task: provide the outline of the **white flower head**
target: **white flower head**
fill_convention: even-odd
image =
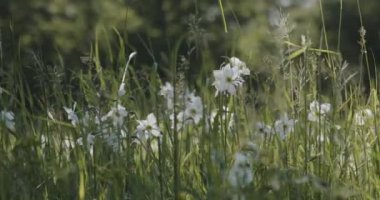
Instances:
[[[125,83],[124,82],[120,84],[118,92],[118,96],[120,97],[125,95],[126,94],[125,87]]]
[[[186,111],[185,109],[185,114],[188,118],[192,119],[195,124],[198,124],[202,118],[203,114],[203,110],[202,103],[201,101],[196,101],[187,106]]]
[[[94,146],[93,147],[95,140],[95,135],[89,134],[87,136],[87,141],[86,139],[87,145],[87,147],[89,151],[91,156],[93,156],[93,152]],[[77,139],[76,142],[76,143],[81,146],[85,145],[83,143],[83,137],[81,137]]]
[[[308,120],[313,122],[317,122],[321,119],[325,118],[327,114],[331,111],[331,104],[327,103],[320,104],[318,101],[314,100],[314,101],[310,103],[309,108],[310,108],[310,112],[308,114]]]
[[[102,134],[101,137],[109,147],[111,147],[114,152],[116,152],[120,150],[120,146],[122,137],[120,135],[107,133],[106,134]]]
[[[173,100],[174,102],[174,89],[172,85],[168,82],[166,82],[164,86],[161,86],[161,91],[160,89],[159,95],[161,95],[165,97],[166,99],[167,104],[167,108],[170,110],[172,110],[174,107]]]
[[[16,131],[15,130],[14,113],[12,111],[8,111],[5,110],[1,111],[0,117],[0,121],[3,121],[4,122],[6,127],[12,131]]]
[[[184,114],[185,114],[185,118],[188,119],[192,120],[195,124],[198,124],[202,118],[203,116],[203,107],[201,98],[193,95],[189,97],[187,102],[186,103],[186,108]]]
[[[49,141],[48,137],[43,134],[41,134],[40,140],[41,148],[44,149],[45,149],[46,145],[50,142]]]
[[[84,126],[87,127],[88,127],[89,124],[91,120],[90,115],[88,111],[86,111],[82,117],[81,121]]]
[[[107,121],[105,120],[111,119],[115,127],[120,127],[122,126],[124,122],[124,117],[125,119],[128,115],[128,112],[127,112],[125,107],[119,104],[118,103],[116,107],[112,107],[110,111],[104,116],[101,119],[101,121]]]
[[[272,134],[272,127],[262,122],[260,122],[256,123],[256,125],[257,133],[262,136],[268,136]]]
[[[183,111],[182,111],[178,113],[176,117],[176,129],[178,130],[182,129],[182,127],[188,123],[188,121],[185,117],[185,115]],[[175,124],[174,120],[175,120],[174,116],[175,116],[173,112],[169,117],[171,121],[171,128],[174,129]]]
[[[129,56],[129,60],[130,60],[137,55],[137,52],[136,51],[132,52]]]
[[[87,141],[86,139],[87,145],[88,147],[92,146],[94,144],[95,140],[95,135],[89,134],[87,136]],[[83,137],[79,137],[81,138],[78,138],[76,142],[77,144],[82,146],[83,144]]]
[[[363,126],[370,121],[374,117],[373,112],[369,109],[363,109],[358,111],[357,111],[354,116],[354,120],[355,124],[359,126]]]
[[[136,128],[137,133],[137,137],[142,140],[146,140],[146,139],[150,138],[150,136],[160,137],[161,136],[160,129],[157,124],[157,120],[154,114],[152,113],[151,113],[147,116],[146,120],[138,120],[138,125]]]
[[[275,131],[279,136],[281,139],[285,139],[288,134],[294,132],[294,128],[296,121],[293,119],[289,119],[286,113],[281,119],[275,121]]]
[[[75,147],[75,143],[73,139],[71,137],[67,136],[68,137],[63,138],[62,142],[62,146],[65,150],[69,150]]]
[[[236,188],[240,188],[245,187],[252,183],[253,179],[252,166],[252,162],[249,158],[247,154],[240,152],[239,152],[235,154],[235,159],[233,165],[228,174],[228,181],[232,187]]]
[[[176,117],[177,123],[177,130],[179,130],[184,126],[189,124],[193,124],[198,125],[201,120],[203,116],[203,106],[202,101],[200,97],[195,95],[195,92],[189,92],[188,89],[182,97],[181,98],[183,103],[184,103],[183,107],[184,106],[183,110],[178,113]],[[170,118],[172,123],[172,127],[170,128],[174,128],[174,117],[173,112],[170,116]]]
[[[235,57],[231,57],[229,61],[230,61],[230,63],[233,68],[236,67],[241,75],[250,75],[250,71],[247,67],[245,62],[241,61],[239,58]]]
[[[239,70],[237,67],[231,67],[230,65],[226,65],[219,70],[214,70],[213,73],[215,80],[213,84],[217,90],[216,95],[219,93],[227,93],[231,95],[235,95],[236,93],[237,88],[241,86],[243,84],[244,80],[241,78]]]
[[[79,123],[79,119],[76,113],[75,114],[76,103],[77,102],[75,102],[72,108],[64,107],[63,107],[68,116],[68,120],[71,120],[72,125],[75,126]]]

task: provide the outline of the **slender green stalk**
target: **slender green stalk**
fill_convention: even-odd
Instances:
[[[343,0],[340,0],[340,4],[339,17],[339,21],[338,34],[337,49],[338,53],[340,50],[341,34],[342,21],[343,11]]]
[[[219,5],[221,12],[223,24],[225,33],[226,33],[228,32],[227,27],[227,25],[225,17],[224,10],[222,2],[222,0],[218,0]]]

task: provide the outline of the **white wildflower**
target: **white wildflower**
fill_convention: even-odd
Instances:
[[[239,152],[235,154],[235,160],[233,165],[228,174],[228,180],[231,186],[235,188],[240,188],[245,187],[252,183],[253,179],[252,167],[252,163],[247,154],[240,152]]]
[[[3,121],[4,122],[6,127],[12,131],[14,132],[15,131],[15,127],[14,114],[12,111],[8,111],[5,110],[1,111],[0,117],[0,121]]]
[[[68,116],[68,120],[71,120],[72,125],[75,126],[79,123],[79,119],[76,113],[75,114],[76,102],[74,102],[74,104],[72,108],[64,107],[63,107]]]
[[[213,84],[217,90],[216,95],[219,93],[227,93],[231,95],[235,95],[236,93],[237,88],[242,85],[244,81],[241,77],[238,68],[235,67],[231,68],[230,65],[226,65],[219,70],[214,70],[213,73],[215,80]]]
[[[87,141],[86,139],[87,145],[87,147],[90,152],[90,155],[93,156],[93,148],[94,150],[93,146],[95,141],[95,136],[91,134],[88,134],[87,137]],[[83,143],[83,137],[81,137],[77,139],[76,143],[81,146],[85,145]]]
[[[62,144],[63,148],[66,150],[67,150],[71,149],[75,147],[75,141],[70,137],[65,137],[64,139],[63,137]]]
[[[104,133],[106,134],[102,134],[101,137],[109,147],[111,147],[114,152],[120,151],[119,150],[119,149],[121,142],[122,137],[116,134],[110,133]]]
[[[116,105],[118,106],[111,108],[111,109],[106,115],[101,118],[101,121],[105,121],[109,119],[111,119],[115,127],[120,127],[122,126],[124,122],[124,118],[128,116],[128,111],[127,113],[126,108],[119,104]]]
[[[318,101],[314,100],[314,101],[310,103],[309,108],[310,108],[310,112],[308,114],[308,120],[313,122],[317,122],[321,119],[325,118],[327,114],[331,111],[331,104],[327,103],[320,104]]]
[[[267,136],[271,135],[272,131],[272,127],[262,122],[260,122],[256,123],[256,125],[257,133],[262,136]]]
[[[85,116],[83,116],[81,121],[84,126],[87,127],[89,124],[91,119],[90,118],[89,112],[87,110],[84,115]]]
[[[354,116],[354,120],[355,124],[359,126],[363,126],[372,119],[373,119],[374,116],[372,111],[369,109],[362,109],[364,110],[360,110],[356,112]]]
[[[121,83],[119,87],[118,94],[119,97],[124,96],[126,94],[125,87],[125,83]]]
[[[286,113],[281,119],[275,121],[275,131],[279,136],[281,139],[285,139],[285,138],[289,133],[294,132],[294,126],[296,121],[293,119],[289,119]]]
[[[229,60],[232,67],[236,67],[241,75],[248,75],[250,74],[250,70],[247,68],[246,63],[242,61],[238,58],[234,57],[231,57],[230,60]]]
[[[181,129],[186,125],[190,124],[191,121],[190,120],[186,115],[184,111],[182,111],[177,114],[176,123],[177,121],[176,126],[178,131],[179,130]],[[171,128],[174,129],[174,113],[172,113],[169,117],[171,121]]]
[[[138,125],[136,128],[137,133],[137,137],[141,140],[145,140],[149,138],[150,138],[150,136],[160,137],[161,135],[160,130],[157,124],[157,120],[154,114],[152,113],[150,113],[147,117],[147,119],[145,120],[138,120]]]
[[[132,52],[129,56],[129,60],[130,60],[137,55],[137,52],[136,51]]]
[[[194,92],[188,92],[188,90],[182,98],[184,101],[184,110],[178,113],[177,116],[177,130],[179,130],[185,125],[192,124],[192,123],[196,125],[199,123],[203,116],[203,106],[202,101],[200,97],[195,95]],[[174,128],[174,117],[173,112],[170,116],[170,117],[172,124],[172,128]]]
[[[44,149],[45,149],[46,145],[50,142],[49,141],[48,137],[43,134],[42,134],[40,138],[41,148]]]
[[[86,139],[87,145],[87,146],[91,146],[93,145],[95,140],[95,136],[91,134],[88,134],[87,137],[87,141]],[[81,138],[78,138],[76,142],[77,144],[82,146],[83,144],[83,137],[79,137]]]
[[[190,119],[196,124],[198,124],[200,121],[203,115],[203,107],[201,98],[197,96],[192,95],[187,98],[188,100],[186,104],[186,108],[184,112],[185,117],[186,119]]]
[[[202,118],[203,114],[203,108],[202,103],[200,99],[188,105],[185,111],[185,115],[189,118],[196,124],[198,124]]]
[[[173,105],[174,97],[174,89],[172,85],[168,82],[166,82],[164,86],[161,86],[161,90],[160,90],[159,94],[165,97],[166,98],[167,106],[168,109],[171,110],[174,108],[174,103]]]

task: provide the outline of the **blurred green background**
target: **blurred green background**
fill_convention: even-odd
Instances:
[[[370,1],[343,0],[342,15],[340,19],[341,0],[222,0],[227,28],[227,33],[224,29],[220,6],[217,0],[211,1],[189,0],[185,1],[169,0],[36,0],[0,0],[0,78],[16,76],[10,72],[16,68],[22,69],[22,77],[33,92],[40,92],[41,73],[61,73],[64,81],[70,81],[70,74],[83,69],[91,69],[91,62],[98,60],[103,69],[121,70],[129,53],[133,51],[139,52],[136,62],[141,69],[156,69],[162,77],[168,76],[167,70],[171,63],[170,59],[175,45],[179,43],[178,56],[185,56],[189,62],[189,79],[198,75],[202,68],[215,69],[225,56],[238,56],[247,62],[252,71],[265,71],[281,62],[282,48],[284,38],[301,45],[301,34],[312,41],[311,47],[341,51],[343,59],[348,61],[353,66],[357,66],[360,62],[359,30],[361,26],[358,5],[359,1],[362,20],[366,31],[367,46],[371,56],[371,66],[375,66],[373,61],[380,52],[380,18],[377,10],[380,6],[380,2],[375,0]],[[322,43],[322,28],[321,5],[328,35],[329,47]],[[339,33],[339,22],[341,18],[341,30]],[[7,83],[0,82],[5,88]]]

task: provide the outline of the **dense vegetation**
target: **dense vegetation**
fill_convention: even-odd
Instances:
[[[68,1],[14,1],[0,0],[0,156],[0,199],[378,199],[380,195],[380,142],[378,135],[379,102],[376,63],[379,45],[376,12],[377,2],[345,1],[247,1],[198,1],[150,0],[138,1],[100,0]]]

